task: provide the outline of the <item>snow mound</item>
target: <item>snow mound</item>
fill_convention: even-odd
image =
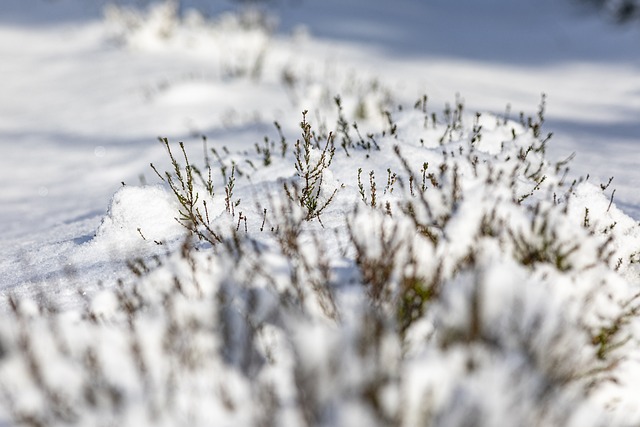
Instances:
[[[151,241],[159,242],[172,240],[184,235],[185,229],[176,220],[178,204],[168,192],[161,186],[136,187],[127,185],[119,189],[112,198],[108,211],[96,233],[93,244],[123,248],[135,248]]]

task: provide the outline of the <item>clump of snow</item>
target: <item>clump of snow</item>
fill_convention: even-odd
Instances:
[[[152,242],[160,242],[173,240],[183,235],[186,230],[176,221],[178,204],[169,192],[162,187],[158,186],[137,187],[133,186],[124,186],[114,194],[107,213],[97,231],[93,243],[96,245],[126,249],[141,246],[147,241]]]

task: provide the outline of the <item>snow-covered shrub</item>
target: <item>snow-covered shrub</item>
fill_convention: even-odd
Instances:
[[[12,298],[13,322],[0,324],[0,381],[4,421],[25,425],[305,425],[309,426],[620,425],[640,422],[640,414],[630,410],[625,370],[637,352],[638,271],[640,227],[613,204],[606,185],[593,185],[587,180],[568,181],[566,162],[552,163],[544,157],[549,138],[543,135],[544,101],[537,117],[517,123],[488,114],[467,115],[460,101],[440,115],[430,113],[425,96],[412,109],[387,112],[380,131],[362,135],[358,126],[348,122],[339,101],[335,131],[330,132],[302,115],[300,140],[293,144],[278,126],[279,151],[269,137],[253,151],[230,152],[207,148],[203,165],[197,166],[182,143],[179,151],[164,139],[173,169],[160,175],[167,192],[159,198],[157,186],[135,189],[155,195],[159,213],[172,206],[177,222],[188,235],[181,241],[160,217],[151,229],[172,231],[167,237],[144,238],[144,225],[127,225],[127,203],[136,221],[142,217],[135,198],[119,196],[92,244],[99,246],[129,230],[139,241],[141,258],[130,261],[135,277],[85,300],[81,310],[60,310],[43,299],[37,304]],[[170,249],[165,256],[145,256],[145,247],[154,248],[161,244]]]
[[[205,55],[218,62],[221,70],[227,76],[249,76],[254,79],[258,79],[262,72],[262,68],[276,22],[275,18],[256,8],[246,7],[234,12],[221,13],[210,19],[197,9],[183,7],[178,0],[166,0],[158,2],[151,2],[146,9],[108,4],[104,12],[111,39],[130,48],[141,50],[161,51],[168,49],[193,51],[201,55]]]

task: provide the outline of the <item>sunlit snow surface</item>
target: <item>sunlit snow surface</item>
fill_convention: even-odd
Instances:
[[[637,321],[627,325],[614,367],[598,364],[587,332],[606,326],[638,292],[638,269],[626,261],[640,250],[639,154],[640,118],[640,28],[619,27],[570,3],[551,0],[284,2],[237,14],[233,5],[200,5],[204,14],[188,12],[177,22],[162,6],[142,12],[72,0],[49,2],[8,0],[0,6],[0,122],[0,225],[1,307],[8,314],[8,295],[50,301],[64,311],[57,321],[72,356],[52,358],[44,380],[53,389],[66,390],[62,400],[87,402],[82,380],[93,373],[72,363],[99,353],[110,384],[131,401],[116,412],[104,401],[92,412],[81,406],[77,420],[88,426],[120,412],[125,425],[248,425],[258,417],[253,411],[230,410],[224,402],[263,401],[254,394],[273,391],[285,404],[276,421],[281,425],[299,425],[308,415],[295,412],[299,370],[322,381],[310,388],[324,411],[310,418],[323,425],[390,425],[400,413],[403,424],[463,425],[472,416],[482,425],[500,425],[507,415],[516,424],[542,422],[569,425],[623,425],[640,422],[640,358]],[[379,152],[338,153],[323,179],[325,200],[337,188],[336,198],[321,218],[304,224],[313,232],[339,236],[325,241],[336,282],[358,283],[353,266],[339,256],[349,232],[375,260],[385,251],[376,239],[385,228],[423,257],[420,274],[434,275],[438,262],[448,285],[428,316],[412,325],[402,343],[384,337],[377,360],[364,362],[352,337],[362,337],[367,322],[362,293],[344,288],[339,294],[341,329],[323,319],[320,306],[308,301],[303,320],[275,319],[274,297],[259,280],[246,291],[261,302],[249,322],[268,321],[257,341],[274,352],[274,362],[255,374],[247,355],[212,356],[222,343],[196,327],[188,338],[202,359],[193,371],[176,380],[164,339],[171,321],[205,325],[211,315],[243,325],[244,320],[210,310],[213,296],[231,282],[245,283],[248,267],[233,269],[231,259],[210,260],[202,250],[193,271],[179,256],[184,230],[175,220],[179,205],[148,164],[162,172],[172,167],[158,136],[185,142],[191,161],[202,166],[203,134],[229,168],[235,161],[239,170],[234,197],[242,201],[232,219],[225,210],[223,179],[215,170],[215,194],[208,207],[213,225],[242,230],[238,212],[247,216],[247,230],[259,237],[263,220],[261,206],[277,212],[282,181],[296,177],[292,156],[280,158],[276,120],[293,148],[304,109],[315,129],[336,130],[336,94],[350,119],[362,115],[362,136],[386,128]],[[501,149],[515,130],[522,147],[531,141],[518,122],[520,111],[535,117],[542,91],[548,95],[544,134],[552,131],[545,168],[576,153],[567,180],[590,174],[588,182],[576,188],[566,215],[549,207],[555,242],[584,242],[569,258],[576,271],[567,275],[543,265],[532,272],[501,253],[516,250],[475,238],[485,207],[519,232],[528,234],[530,214],[501,200],[510,199],[507,187],[489,193],[481,173],[474,181],[471,164],[462,169],[465,200],[442,232],[446,239],[435,249],[413,235],[413,224],[366,210],[357,187],[357,170],[361,167],[367,202],[371,202],[369,170],[376,171],[379,205],[398,202],[407,189],[386,189],[388,167],[399,174],[404,168],[392,149],[396,143],[418,177],[423,161],[435,167],[466,146],[457,139],[441,148],[445,127],[425,127],[425,115],[413,104],[427,93],[429,111],[441,115],[445,104],[464,98],[467,139],[477,110],[482,112],[483,138],[474,146],[482,160],[508,169],[509,155]],[[167,263],[140,283],[141,291],[152,305],[125,334],[114,288],[117,280],[134,277],[126,263],[136,257],[163,257],[174,250]],[[47,397],[15,351],[6,355],[0,369],[3,392],[10,389],[12,418],[44,408]],[[45,338],[33,344],[36,354],[57,354],[60,345],[49,320],[38,321],[38,306],[25,301],[20,308],[25,324],[6,314],[1,337],[18,342],[24,324]],[[470,302],[479,282],[483,289],[481,321],[494,347],[446,345],[469,325]],[[209,284],[174,301],[175,319],[157,308],[173,277]],[[600,232],[616,222],[612,262],[608,265],[595,255],[604,240],[585,231],[585,208],[589,208],[589,227]],[[281,285],[289,265],[286,256],[265,249],[260,260]],[[372,375],[393,375],[379,391],[376,413],[354,390],[365,390]],[[150,376],[145,379],[131,354],[131,336],[140,336]],[[480,272],[459,274],[456,268],[471,247],[479,251]],[[263,146],[265,136],[276,142],[271,165],[265,168],[255,146]],[[544,183],[540,198],[549,202],[555,185],[564,178],[561,171]],[[303,252],[310,258],[318,257],[314,233],[302,237]],[[380,106],[391,110],[398,126],[397,139],[391,136]],[[173,406],[154,420],[151,407],[173,399]],[[523,178],[517,187],[523,196],[536,184]],[[100,321],[97,326],[78,320],[87,311]],[[445,212],[447,203],[434,197],[430,205]],[[618,258],[626,260],[618,271],[613,271]],[[504,124],[507,103],[512,121]],[[173,154],[184,163],[176,143]],[[175,393],[158,390],[173,385]],[[523,336],[531,341],[523,352]]]

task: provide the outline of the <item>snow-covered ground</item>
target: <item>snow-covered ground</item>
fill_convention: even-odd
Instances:
[[[640,57],[637,27],[615,27],[598,15],[588,15],[574,5],[558,1],[420,2],[406,0],[391,4],[376,1],[284,2],[272,5],[278,32],[268,37],[263,34],[185,35],[181,41],[146,40],[143,35],[128,49],[117,43],[105,24],[99,4],[67,0],[50,2],[3,1],[1,21],[2,76],[0,127],[4,154],[0,158],[2,238],[2,270],[6,289],[57,271],[77,245],[91,238],[120,182],[138,184],[140,174],[152,180],[148,164],[165,156],[155,137],[186,139],[196,132],[228,142],[232,140],[259,141],[274,119],[291,126],[300,110],[315,107],[301,94],[295,95],[282,83],[281,70],[291,68],[322,90],[324,84],[332,96],[348,90],[353,80],[365,90],[369,81],[376,80],[393,94],[395,102],[408,104],[425,92],[434,109],[453,101],[457,92],[465,101],[467,110],[503,113],[508,103],[515,118],[520,110],[534,114],[542,92],[548,95],[547,129],[555,134],[549,151],[556,160],[577,153],[571,169],[578,175],[589,174],[603,182],[613,175],[617,204],[633,217],[640,217],[636,147],[640,126]],[[226,76],[234,66],[252,67],[263,50],[265,64],[257,81]],[[220,5],[202,7],[206,12],[219,13]]]
[[[62,311],[59,334],[25,301],[0,331],[4,362],[0,362],[0,384],[9,404],[6,418],[29,423],[26,415],[41,414],[43,422],[122,422],[128,425],[247,425],[263,415],[229,409],[245,398],[269,407],[264,392],[278,397],[276,425],[365,425],[417,425],[428,419],[436,425],[462,425],[473,414],[481,425],[499,425],[501,413],[513,417],[513,424],[618,425],[640,422],[640,365],[636,313],[640,240],[640,168],[640,27],[615,25],[567,0],[429,0],[278,1],[243,10],[233,3],[193,1],[201,12],[172,16],[168,8],[130,9],[77,0],[37,1],[4,0],[0,6],[0,181],[0,308],[11,312],[10,296],[50,302]],[[211,261],[207,244],[197,254],[179,258],[185,229],[175,221],[180,205],[149,164],[162,173],[173,168],[159,136],[168,138],[175,158],[185,166],[177,141],[184,141],[189,159],[205,173],[204,147],[212,165],[215,197],[198,187],[215,231],[245,228],[261,249],[248,249],[250,265],[234,263],[232,248]],[[216,335],[210,346],[230,346],[229,354],[208,359],[177,381],[170,356],[163,362],[150,353],[180,354],[162,346],[164,327],[176,319],[203,323],[221,289],[240,305],[261,302],[247,319],[215,311],[241,338]],[[276,199],[283,182],[305,184],[293,162],[303,109],[312,129],[325,137],[309,155],[317,163],[328,132],[335,131],[335,156],[314,187],[322,204],[338,192],[318,219],[300,197]],[[408,277],[447,284],[431,307],[410,322],[400,309],[400,338],[379,317],[393,311],[385,297],[368,292],[379,312],[365,308],[360,282],[396,296]],[[83,381],[102,371],[131,405],[90,404]],[[283,283],[317,302],[300,302],[304,314],[298,319],[273,300],[286,294]],[[194,286],[162,313],[163,288],[174,276]],[[536,120],[542,93],[547,94],[543,130],[538,137],[519,123],[519,111]],[[123,295],[142,301],[145,308],[121,334]],[[278,238],[306,214],[298,253]],[[256,372],[251,357],[232,352],[274,350],[274,362]],[[128,264],[139,256],[148,264],[156,254],[164,265],[139,278]],[[381,281],[362,265],[384,264],[383,252],[390,255],[393,273]],[[424,185],[432,213],[403,206]],[[192,351],[209,351],[207,330],[179,328],[197,343]],[[340,96],[348,125],[358,120],[360,133],[339,131],[336,95]],[[58,351],[43,375],[35,375],[31,357]],[[240,200],[236,212],[225,199],[233,162],[238,173],[229,203]],[[455,110],[458,100],[464,101],[463,121],[442,114],[447,102]],[[67,413],[42,408],[65,401],[86,403]],[[25,327],[52,339],[24,346]],[[338,285],[334,297],[317,290],[317,282],[329,278]],[[104,372],[88,362],[91,351],[104,352]],[[298,269],[308,282],[301,291],[286,271]],[[259,335],[259,348],[237,344],[246,333]],[[144,358],[128,348],[142,330]],[[369,337],[367,321],[381,321],[381,336]],[[568,172],[552,165],[576,153]],[[125,287],[140,286],[141,291],[112,292],[121,277]],[[587,184],[571,189],[572,179],[590,174]],[[175,406],[164,411],[149,409],[173,398]],[[434,179],[421,177],[423,162],[429,162]],[[374,171],[378,201],[374,204],[369,171]],[[289,144],[283,156],[276,121]],[[228,283],[241,283],[247,294],[227,289]],[[259,334],[244,324],[268,323]],[[210,415],[203,401],[218,397]],[[393,151],[397,143],[411,173]],[[373,347],[378,348],[375,360],[365,359]],[[325,379],[310,386],[300,378]],[[158,392],[167,383],[176,393]],[[60,351],[59,335],[70,349]],[[340,147],[350,137],[356,146]],[[541,148],[548,131],[554,136]],[[474,284],[487,295],[478,297]]]

